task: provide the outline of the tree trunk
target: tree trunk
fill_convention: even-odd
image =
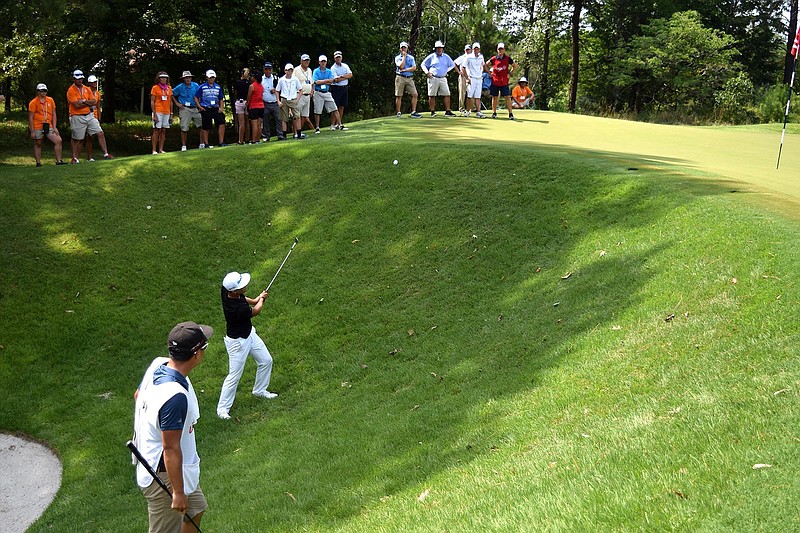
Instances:
[[[409,44],[409,52],[413,55],[419,35],[420,27],[424,4],[424,0],[415,0],[415,12],[412,20],[408,44]]]
[[[788,32],[783,83],[788,84],[790,83],[794,68],[794,64],[795,58],[791,55],[791,51],[796,33],[798,21],[798,0],[790,0],[790,16]]]
[[[541,82],[540,93],[538,99],[538,108],[544,110],[549,110],[549,63],[550,55],[551,35],[553,0],[548,0],[546,8],[546,12],[547,22],[545,26],[543,48],[543,54],[541,76]]]
[[[116,63],[110,59],[106,64],[102,103],[101,116],[102,123],[115,123],[115,107],[117,83],[116,80]]]
[[[528,32],[530,35],[533,31],[535,23],[535,10],[536,0],[530,0],[528,15]],[[530,80],[530,68],[533,61],[533,53],[529,50],[525,55],[525,63],[523,71],[523,75]]]
[[[574,8],[571,22],[572,44],[572,66],[570,88],[568,109],[570,113],[575,113],[578,85],[579,65],[580,55],[579,44],[580,18],[583,4],[583,0],[574,0]]]

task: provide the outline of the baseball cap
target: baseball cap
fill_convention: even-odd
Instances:
[[[502,49],[500,48],[504,49],[505,47],[504,43],[502,42],[500,42],[499,44],[498,42],[497,49]]]
[[[479,48],[481,47],[479,42],[474,42],[472,46],[473,50],[475,48]]]
[[[444,44],[439,40],[437,40],[434,45],[434,48],[440,48],[438,47],[444,48]]]
[[[209,70],[206,71],[206,77],[209,78],[213,77],[216,78],[216,74],[214,70],[209,69]]]
[[[528,83],[528,81],[526,77],[524,76],[522,76],[519,80],[520,83]]]
[[[273,67],[272,63],[268,61],[266,63],[265,61],[263,68],[266,69],[272,69]]]
[[[294,67],[291,63],[287,63],[284,68],[284,71],[293,70],[294,68]]]
[[[185,71],[184,70],[181,77],[184,78],[189,77],[193,77],[192,73],[188,70]]]
[[[80,70],[75,70],[72,75],[74,79],[81,79],[85,78],[84,73]]]
[[[307,54],[302,54],[300,58],[302,60],[300,61],[310,60],[310,56]]]
[[[36,90],[47,90],[47,86],[43,83],[41,83],[37,85]]]
[[[404,41],[402,41],[399,46],[401,48],[405,47],[408,48],[408,43]]]
[[[335,51],[333,56],[334,58],[338,57],[342,57],[342,52],[337,50],[338,51]]]
[[[249,273],[240,273],[235,271],[227,274],[224,278],[222,284],[225,289],[229,291],[239,290],[249,284],[251,277]]]
[[[98,79],[95,75],[91,75],[87,78],[87,82],[90,83],[97,82],[98,80]]]
[[[318,59],[318,61],[327,61],[327,56],[323,55],[320,55]]]
[[[167,339],[168,349],[171,357],[177,360],[186,360],[192,357],[196,352],[204,347],[213,334],[213,327],[206,325],[201,325],[191,321],[178,323],[170,332]]]
[[[471,50],[473,48],[472,45],[468,44],[466,44],[464,48],[464,50]]]

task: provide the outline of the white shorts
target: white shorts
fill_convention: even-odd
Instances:
[[[467,98],[480,98],[482,89],[482,78],[470,78],[470,83],[467,87]]]
[[[320,115],[325,111],[329,112],[337,111],[337,107],[330,92],[314,91],[314,104],[315,114]]]
[[[297,105],[301,117],[309,117],[311,105],[311,94],[302,95],[298,106]]]
[[[156,113],[157,118],[154,122],[153,129],[168,129],[170,126],[170,121],[171,115],[169,114]]]
[[[83,140],[87,134],[92,135],[98,134],[102,132],[99,122],[92,113],[84,115],[74,115],[70,116],[71,137],[76,140]]]
[[[247,110],[246,101],[242,100],[236,100],[234,104],[235,114],[246,114]]]
[[[446,77],[437,78],[439,77],[431,77],[427,79],[428,93],[428,97],[445,96],[450,96],[450,92]]]

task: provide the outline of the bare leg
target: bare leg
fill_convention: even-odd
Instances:
[[[39,165],[41,162],[41,153],[42,139],[35,139],[34,142],[34,155],[36,164]]]

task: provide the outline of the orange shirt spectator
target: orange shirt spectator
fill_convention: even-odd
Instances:
[[[85,106],[79,107],[79,103],[85,100],[93,100],[94,97],[90,88],[86,86],[82,85],[79,87],[73,83],[67,91],[67,98],[69,105],[69,115],[87,115],[92,112],[89,106]]]
[[[168,84],[163,85],[159,83],[154,85],[151,90],[151,96],[155,98],[150,100],[153,104],[153,112],[163,114],[171,114],[172,87]]]
[[[529,87],[525,86],[517,85],[512,91],[512,98],[519,103],[521,103],[528,98],[533,96],[533,93]]]
[[[54,128],[55,103],[52,97],[46,96],[44,104],[38,96],[29,102],[28,110],[32,115],[33,130],[43,130],[43,123],[48,123],[50,128]]]

